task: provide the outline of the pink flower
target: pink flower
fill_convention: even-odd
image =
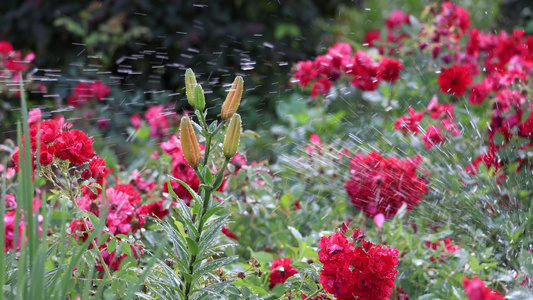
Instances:
[[[469,96],[469,103],[473,105],[479,105],[483,103],[483,102],[491,92],[491,83],[489,79],[486,78],[481,81],[483,82],[475,83],[472,87],[471,92]]]
[[[311,153],[315,151],[318,153],[321,153],[322,145],[320,137],[315,133],[313,133],[310,135],[310,139],[311,145],[306,147],[306,152]]]
[[[91,92],[92,90],[92,94],[98,101],[102,101],[106,96],[108,96],[111,90],[109,86],[108,86],[104,83],[100,81],[94,81],[90,86]]]
[[[442,144],[444,141],[441,129],[437,126],[431,125],[433,126],[429,126],[425,134],[421,137],[424,142],[426,149],[430,149],[431,148],[435,145]]]
[[[380,213],[376,215],[375,215],[373,219],[374,222],[378,228],[382,228],[384,224],[385,220],[384,214]]]
[[[135,114],[130,117],[130,122],[133,128],[135,129],[139,129],[142,125],[142,119],[140,115],[139,114]]]
[[[41,120],[41,110],[38,108],[34,108],[36,109],[31,109],[28,113],[28,124],[30,127],[40,122]]]

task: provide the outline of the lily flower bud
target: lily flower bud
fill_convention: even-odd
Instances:
[[[201,160],[201,153],[200,149],[199,144],[196,137],[193,126],[188,116],[184,116],[181,120],[180,125],[180,138],[182,146],[182,150],[185,158],[187,162],[192,168],[196,168],[200,164]]]
[[[230,121],[224,138],[223,147],[223,154],[227,159],[231,159],[237,153],[241,134],[241,118],[239,114],[234,114]]]
[[[223,120],[227,120],[231,118],[235,113],[239,107],[242,95],[244,82],[242,76],[237,76],[234,81],[232,86],[222,106],[221,113],[221,117]]]
[[[194,103],[190,105],[199,110],[201,112],[204,110],[205,106],[205,97],[203,89],[201,85],[196,85],[194,92]]]
[[[196,108],[194,105],[195,101],[194,100],[195,92],[195,88],[197,84],[197,83],[194,72],[190,68],[186,70],[185,75],[185,83],[186,93],[187,99],[190,105]]]

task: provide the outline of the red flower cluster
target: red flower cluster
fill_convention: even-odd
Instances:
[[[336,232],[327,237],[322,237],[318,245],[321,248],[318,253],[320,262],[324,264],[323,269],[320,274],[320,282],[326,291],[332,294],[339,300],[349,300],[353,299],[366,300],[385,300],[390,296],[395,286],[396,275],[398,272],[395,268],[399,262],[398,257],[399,251],[395,248],[375,244],[361,239],[362,246],[354,247],[354,242],[348,242],[347,238],[340,232]],[[354,230],[353,235],[357,238],[360,234],[359,230]]]
[[[341,74],[343,73],[352,77],[351,84],[363,91],[375,91],[381,80],[393,82],[399,79],[400,71],[404,68],[401,62],[397,60],[383,57],[379,63],[374,62],[371,56],[366,52],[359,50],[352,55],[352,47],[347,43],[337,43],[328,50],[328,54],[319,56],[313,61],[303,61],[298,63],[297,70],[294,75],[296,82],[303,87],[308,85],[313,82],[311,96],[314,98],[318,95],[326,96],[331,87],[331,82],[339,79]]]
[[[453,135],[459,135],[460,131],[457,127],[457,125],[454,121],[454,107],[450,104],[439,104],[436,96],[434,96],[427,108],[419,112],[415,112],[413,108],[409,106],[409,115],[402,116],[395,121],[394,125],[396,130],[401,130],[404,134],[411,133],[417,135],[420,131],[419,124],[426,113],[428,113],[431,119],[439,120],[442,127],[448,132]],[[441,128],[435,125],[430,125],[425,131],[425,133],[421,137],[425,145],[426,149],[430,149],[435,145],[442,144],[445,140]]]
[[[363,42],[363,46],[374,47],[378,49],[380,54],[384,54],[393,55],[396,51],[402,47],[401,40],[410,37],[403,28],[405,26],[410,26],[410,16],[402,11],[400,10],[393,10],[390,15],[385,21],[386,36],[386,40],[384,41],[381,36],[380,30],[375,29],[367,32]]]
[[[11,43],[7,41],[3,40],[0,43],[0,70],[4,70],[0,73],[3,75],[8,75],[12,73],[16,73],[16,77],[18,78],[18,72],[23,72],[27,70],[30,63],[35,59],[35,55],[33,52],[27,53],[23,58],[21,51],[15,50]],[[4,76],[9,78],[11,76]]]
[[[469,300],[505,300],[504,296],[498,291],[493,290],[489,288],[485,287],[485,283],[478,277],[474,277],[472,280],[467,277],[463,277],[463,285],[466,295]]]
[[[272,289],[275,285],[279,283],[283,283],[290,277],[298,273],[298,270],[291,265],[291,258],[277,258],[272,260],[272,265],[270,268],[271,272],[269,278],[269,288]]]
[[[106,220],[106,224],[109,230],[113,234],[127,234],[130,232],[134,233],[144,226],[146,216],[152,213],[151,210],[144,206],[136,207],[137,204],[141,202],[141,198],[138,192],[129,184],[120,184],[112,188],[107,188],[103,203],[102,194],[96,195],[87,188],[82,189],[83,195],[77,202],[80,208],[91,212],[99,217],[102,209],[102,205],[108,206],[108,212]]]
[[[345,188],[352,202],[357,209],[365,212],[368,217],[373,217],[380,213],[384,215],[386,219],[391,219],[405,202],[408,211],[416,205],[421,202],[424,195],[427,191],[426,185],[427,183],[424,179],[417,177],[416,171],[422,159],[419,155],[412,158],[403,160],[396,157],[383,158],[378,152],[371,152],[365,157],[363,153],[356,154],[350,163],[350,180],[345,182]]]
[[[85,105],[95,100],[101,101],[108,96],[111,90],[109,86],[104,83],[100,81],[95,81],[91,83],[80,82],[73,88],[73,93],[68,97],[67,101],[68,105],[76,107],[80,107]]]
[[[489,147],[488,152],[475,158],[471,166],[467,166],[467,171],[473,173],[477,172],[478,165],[482,162],[488,167],[492,167],[495,174],[501,167],[498,152],[502,147],[506,147],[513,136],[524,138],[528,144],[523,147],[530,147],[533,143],[533,115],[524,115],[533,108],[532,104],[528,103],[528,76],[533,69],[533,35],[527,36],[523,30],[514,30],[511,35],[503,31],[499,34],[484,33],[474,28],[469,33],[469,40],[463,55],[478,63],[485,71],[481,80],[472,86],[469,97],[469,102],[474,105],[481,104],[494,93],[492,99],[492,114],[491,121],[488,127]],[[518,165],[517,171],[528,164],[527,160],[517,159]]]
[[[434,19],[419,33],[419,48],[422,50],[429,50],[434,58],[437,58],[443,49],[449,49],[451,53],[452,53],[458,50],[458,44],[462,35],[464,35],[470,25],[470,20],[467,10],[448,1],[443,3],[440,11],[435,10],[431,10]],[[447,54],[442,56],[442,60],[447,63],[451,59],[449,54]]]
[[[63,160],[68,160],[73,164],[80,165],[91,160],[94,155],[92,144],[92,138],[87,137],[85,133],[79,130],[69,130],[63,131],[58,122],[52,120],[48,120],[32,125],[29,130],[33,169],[35,170],[35,158],[41,165],[46,166],[50,164],[55,158]],[[12,156],[17,166],[19,165],[19,150],[18,147]],[[25,135],[23,135],[22,140],[24,146]]]

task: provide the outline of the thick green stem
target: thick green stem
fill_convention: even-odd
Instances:
[[[212,134],[209,134],[206,138],[206,142],[204,155],[204,159],[203,166],[205,167],[208,161],[210,150]]]
[[[210,188],[209,190],[205,190],[203,207],[202,208],[199,214],[198,225],[198,234],[195,240],[196,243],[199,243],[203,229],[204,224],[203,219],[204,216],[209,206],[212,191]],[[194,272],[194,264],[196,261],[197,255],[192,255],[188,265],[189,273],[192,276]],[[187,300],[189,299],[189,294],[192,286],[192,282],[187,282],[185,287],[185,291],[184,291]]]
[[[212,139],[216,134],[223,126],[225,123],[225,121],[222,121],[215,129],[213,132],[209,132],[207,136],[206,137],[206,142],[204,154],[204,159],[203,166],[205,167],[207,164],[210,152],[211,144]],[[206,127],[206,132],[207,130],[207,125],[205,125]],[[205,120],[202,121],[205,123]]]
[[[198,234],[195,240],[196,244],[200,242],[202,232],[204,228],[205,222],[203,219],[205,215],[209,208],[212,192],[216,188],[217,182],[223,179],[223,174],[229,162],[229,159],[226,159],[222,168],[218,172],[215,180],[209,188],[205,188],[204,191],[203,204],[199,213],[198,214],[198,229],[197,227]],[[192,255],[188,266],[189,274],[192,276],[194,273],[194,265],[199,254],[197,255]],[[185,288],[184,292],[187,300],[189,299],[189,294],[192,287],[192,282],[187,282]],[[202,178],[201,183],[205,183]]]

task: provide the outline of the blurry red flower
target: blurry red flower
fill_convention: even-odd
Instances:
[[[418,134],[420,130],[419,127],[420,122],[423,117],[425,113],[423,111],[421,112],[415,112],[413,108],[409,106],[409,115],[406,115],[402,116],[395,121],[394,124],[395,129],[403,131],[405,133],[407,133],[412,132],[410,133]]]
[[[0,40],[0,55],[6,55],[6,56],[11,54],[14,50],[12,44],[6,41],[2,40],[1,42]]]
[[[423,197],[427,190],[426,185],[426,181],[416,176],[416,171],[422,159],[419,155],[412,158],[401,160],[396,157],[385,158],[376,152],[371,152],[365,157],[363,153],[356,154],[350,163],[350,180],[345,182],[345,189],[355,207],[359,210],[364,211],[368,217],[373,217],[380,213],[384,215],[386,219],[391,219],[405,202],[408,211],[416,205],[421,202]]]
[[[238,241],[238,239],[236,235],[232,232],[231,233],[230,229],[224,226],[223,226],[221,231],[223,231],[221,232],[229,238],[237,241]]]
[[[320,77],[317,81],[313,83],[313,85],[311,93],[311,97],[314,98],[318,95],[326,96],[329,91],[331,88],[331,81],[326,78]]]
[[[140,115],[139,114],[135,114],[130,117],[130,122],[133,128],[138,129],[142,126],[142,119]]]
[[[269,288],[272,289],[275,285],[279,283],[283,283],[290,277],[298,273],[298,270],[291,265],[291,258],[277,258],[272,260],[272,265],[270,268],[271,272],[269,278]]]
[[[448,94],[452,94],[456,96],[462,96],[465,92],[467,88],[472,82],[472,78],[468,69],[463,66],[453,65],[449,68],[443,68],[441,73],[438,78],[438,83],[442,92]]]
[[[92,139],[88,137],[85,133],[79,130],[74,129],[66,132],[63,132],[56,142],[54,143],[55,155],[57,158],[65,160],[67,159],[73,164],[80,165],[89,160],[94,156],[94,152],[92,146]]]
[[[355,77],[349,82],[353,85],[363,91],[372,91],[376,90],[379,83],[378,68],[368,53],[360,50],[355,52],[355,53],[352,59],[352,66],[346,70],[346,74]]]
[[[380,63],[379,66],[379,75],[381,79],[386,81],[393,82],[397,81],[398,80],[400,75],[400,71],[404,69],[404,67],[402,63],[398,60],[392,59],[385,57],[384,57]]]
[[[300,61],[298,64],[297,70],[294,75],[294,79],[298,80],[298,84],[302,86],[303,87],[307,86],[318,74],[317,70],[314,69],[313,62],[313,61],[308,60],[310,61]]]
[[[465,293],[469,300],[505,300],[504,296],[498,291],[493,290],[489,288],[485,287],[485,283],[479,278],[477,276],[471,279],[465,276],[463,279],[463,286],[465,290]]]
[[[476,83],[472,86],[471,92],[469,96],[469,103],[473,105],[480,105],[487,97],[490,94],[491,90],[491,84],[489,80],[485,78],[482,82]]]
[[[392,290],[395,286],[394,281],[398,272],[395,268],[399,262],[398,257],[399,251],[395,248],[384,247],[364,240],[361,241],[363,246],[354,247],[354,242],[348,243],[347,238],[340,232],[336,232],[327,237],[322,237],[318,245],[321,249],[319,251],[319,260],[324,264],[323,269],[320,274],[320,282],[326,291],[334,295],[339,300],[366,299],[386,299],[391,295]]]
[[[444,141],[441,129],[437,126],[432,125],[428,127],[425,134],[421,137],[425,145],[425,148],[428,149],[432,148],[435,145],[442,144]]]

